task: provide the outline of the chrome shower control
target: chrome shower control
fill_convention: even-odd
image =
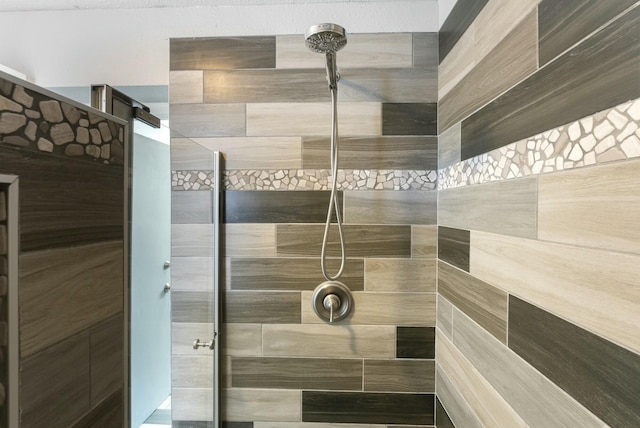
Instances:
[[[354,305],[352,295],[348,287],[339,281],[326,281],[316,287],[312,296],[312,305],[315,312],[320,318],[331,323],[341,320],[348,316]]]
[[[202,342],[198,339],[196,339],[193,344],[193,349],[197,350],[201,347],[207,347],[212,350],[214,349],[215,345],[215,340],[213,339],[209,342]]]

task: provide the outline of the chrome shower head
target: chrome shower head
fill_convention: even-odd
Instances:
[[[306,46],[312,51],[318,53],[334,53],[343,48],[347,43],[346,32],[344,28],[336,24],[328,23],[324,23],[311,26],[305,35]]]

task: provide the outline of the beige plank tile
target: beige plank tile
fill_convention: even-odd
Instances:
[[[440,367],[454,386],[485,427],[524,427],[528,426],[502,397],[481,374],[477,371],[444,334],[437,332],[437,338],[436,359]]]
[[[290,422],[254,422],[254,428],[380,428],[380,425],[366,424],[350,424],[328,423],[320,423]]]
[[[539,239],[610,250],[630,252],[640,254],[640,229],[637,222],[640,217],[640,186],[638,186],[640,174],[640,160],[631,161],[540,176],[539,195],[539,215],[538,219]]]
[[[472,70],[476,63],[476,57],[474,51],[475,35],[473,29],[474,24],[471,25],[458,41],[451,51],[439,65],[438,74],[438,81],[439,89],[438,94],[440,100],[467,75]]]
[[[302,418],[301,412],[302,406],[302,395],[300,391],[296,390],[252,389],[233,389],[223,389],[221,409],[221,415],[222,419],[230,422],[237,421],[284,421],[299,422]]]
[[[327,325],[293,325],[265,325],[262,330],[263,336],[263,356],[317,357],[344,358],[395,358],[396,326]]]
[[[340,51],[338,58],[339,69],[348,68],[399,68],[412,66],[412,33],[379,33],[375,34],[348,34],[348,45]],[[305,45],[303,35],[285,35],[276,37],[276,68],[325,68],[325,61],[323,56],[308,50]]]
[[[516,236],[532,238],[536,238],[537,200],[537,177],[494,182],[445,190],[438,193],[438,217],[439,225],[461,229],[486,231]]]
[[[438,144],[438,168],[441,169],[461,161],[461,122],[453,125],[439,135]]]
[[[244,136],[246,129],[246,114],[245,104],[170,104],[171,130],[180,134],[180,136],[189,138],[196,137],[239,136]]]
[[[412,225],[411,240],[412,244],[411,257],[414,258],[437,258],[437,250],[438,230],[436,226]]]
[[[453,305],[446,299],[442,295],[438,294],[437,299],[437,315],[436,326],[444,335],[450,339],[452,338],[452,331],[453,327],[452,323],[453,309]]]
[[[483,428],[482,424],[462,395],[457,389],[438,363],[436,371],[436,389],[438,398],[441,402],[451,420],[456,427],[475,428]]]
[[[373,190],[371,191],[344,191],[344,223],[367,224],[437,224],[437,191],[395,191]]]
[[[431,393],[435,392],[435,360],[408,360],[364,360],[364,391],[395,392],[412,392]]]
[[[171,262],[171,280],[172,290],[184,291],[188,290],[195,291],[212,291],[214,279],[214,260],[210,257],[172,257]]]
[[[213,388],[213,359],[211,355],[204,354],[192,355],[179,354],[172,356],[171,367],[171,372],[172,386],[175,388]]]
[[[221,137],[219,138],[196,138],[192,140],[212,151],[222,151],[225,155],[225,169],[302,169],[302,142],[300,137]]]
[[[174,137],[171,140],[170,150],[171,154],[171,170],[214,170],[213,157],[211,151],[196,143],[191,139]]]
[[[276,228],[274,224],[224,224],[224,242],[225,256],[230,257],[274,257],[276,252]]]
[[[637,272],[640,261],[638,256],[536,241],[478,232],[471,232],[471,274],[541,307],[578,325],[630,349],[640,353],[640,337],[637,333],[637,327],[640,323],[640,277]]]
[[[172,420],[177,421],[213,421],[213,388],[179,388],[173,387],[171,399],[172,409]]]
[[[262,330],[260,324],[236,323],[227,323],[222,326],[221,338],[222,354],[238,357],[262,356]]]
[[[437,268],[435,259],[365,259],[365,291],[393,292],[435,292],[436,286],[436,272]]]
[[[435,326],[435,312],[436,306],[435,293],[385,293],[363,292],[353,292],[354,308],[350,315],[344,320],[335,324],[344,325],[384,325],[407,326]],[[325,321],[319,318],[312,309],[311,299],[313,292],[305,290],[302,294],[302,322],[312,324],[324,323]]]
[[[454,308],[453,323],[454,327],[453,342],[461,353],[522,418],[526,424],[532,426],[603,427],[605,424],[543,375],[527,363],[461,312]]]
[[[60,249],[23,253],[20,257],[20,284],[19,297],[21,356],[25,357],[45,348],[112,316],[123,310],[123,242],[108,242],[99,244]]]
[[[178,71],[174,70],[169,72],[169,86],[170,90],[169,95],[170,104],[176,104],[193,103],[195,104],[203,102],[203,70],[190,70]]]
[[[324,135],[331,131],[331,103],[261,103],[261,104],[247,104],[247,136],[307,136]],[[338,125],[341,135],[345,136],[362,135],[382,135],[382,109],[380,103],[368,102],[360,103],[345,103],[339,106]]]
[[[210,323],[190,323],[172,322],[171,328],[172,330],[172,355],[200,355],[205,354],[210,356],[214,353],[206,347],[195,350],[193,348],[194,339],[206,340],[210,340],[213,335],[213,325]]]
[[[212,196],[213,192],[208,190],[201,190],[197,191],[171,191],[171,224],[209,224],[213,223],[212,206]]]
[[[177,257],[213,257],[213,226],[210,224],[172,224],[171,229],[171,244],[172,256]]]

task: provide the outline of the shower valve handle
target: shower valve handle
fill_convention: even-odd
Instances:
[[[196,339],[193,343],[193,349],[198,349],[201,347],[207,347],[211,350],[213,350],[215,346],[215,340],[213,339],[209,342],[201,342],[200,339]]]

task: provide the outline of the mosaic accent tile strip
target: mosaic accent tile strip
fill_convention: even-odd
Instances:
[[[640,157],[640,98],[570,123],[513,143],[503,147],[457,163],[438,171],[438,189],[441,190],[493,181],[518,178],[622,160]]]
[[[329,185],[330,176],[328,170],[229,170],[224,172],[224,189],[231,190],[330,190]],[[338,190],[436,190],[438,172],[434,170],[338,170]],[[213,171],[172,171],[172,190],[209,190],[213,188]]]

